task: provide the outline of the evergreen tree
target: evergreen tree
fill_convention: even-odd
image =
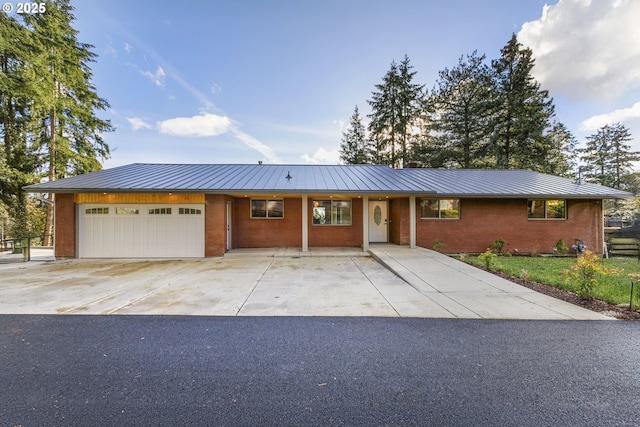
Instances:
[[[366,131],[361,119],[357,105],[356,106],[350,121],[350,125],[347,131],[343,132],[342,141],[340,148],[340,159],[346,164],[365,164],[370,163],[370,149],[367,138]]]
[[[633,173],[633,162],[640,161],[640,152],[631,151],[631,146],[626,143],[632,140],[629,130],[619,122],[615,124],[602,126],[595,134],[588,136],[585,148],[578,150],[581,155],[581,160],[587,164],[583,168],[586,180],[610,187],[621,189],[624,183],[631,181],[626,177]]]
[[[102,137],[102,133],[114,130],[109,121],[96,117],[96,110],[105,110],[109,106],[106,100],[99,97],[91,81],[92,76],[90,63],[95,61],[96,55],[91,50],[93,46],[78,42],[77,31],[71,26],[74,18],[69,0],[58,0],[54,2],[47,2],[46,13],[25,16],[25,22],[32,31],[36,55],[32,65],[36,73],[40,78],[37,82],[37,98],[33,106],[33,113],[38,119],[39,127],[36,131],[38,135],[38,143],[48,168],[48,179],[52,181],[65,176],[81,174],[101,169],[101,160],[109,157],[109,148]],[[50,233],[52,229],[53,215],[53,206],[49,205],[45,232]]]
[[[372,159],[376,162],[390,165],[394,167],[404,166],[408,162],[413,136],[413,130],[423,115],[422,103],[424,99],[423,86],[411,82],[416,73],[410,70],[414,68],[409,64],[409,59],[406,55],[399,66],[393,61],[389,70],[383,78],[383,83],[376,85],[377,92],[372,92],[372,100],[367,101],[372,108],[372,113],[367,116],[371,118],[369,126],[369,131],[373,144],[374,151]]]
[[[31,108],[35,94],[32,84],[34,76],[29,67],[32,58],[31,35],[25,28],[2,12],[0,18],[0,132],[2,136],[2,145],[0,149],[0,198],[12,220],[9,224],[8,234],[13,237],[21,237],[27,233],[27,199],[22,187],[35,181],[34,175],[38,166],[38,159],[31,150],[29,131],[32,119]]]
[[[547,91],[541,90],[539,83],[531,76],[531,71],[534,66],[531,49],[522,47],[514,34],[507,44],[501,51],[501,58],[491,62],[495,75],[496,93],[498,105],[493,118],[491,141],[495,167],[502,169],[519,168],[534,169],[548,160],[545,155],[552,150],[544,146],[554,141],[545,138],[545,132],[551,130],[554,107]]]
[[[439,72],[439,78],[436,87],[432,93],[432,97],[435,108],[434,128],[438,137],[440,149],[441,163],[447,163],[454,167],[471,168],[485,165],[484,157],[487,150],[487,135],[489,131],[490,118],[495,104],[493,95],[491,73],[489,68],[485,63],[485,55],[479,56],[475,50],[471,55],[467,55],[466,62],[462,56],[457,66],[451,70],[445,69]]]

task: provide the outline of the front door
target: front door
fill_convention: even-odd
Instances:
[[[369,219],[368,223],[369,233],[369,242],[371,243],[388,242],[388,201],[369,201]]]

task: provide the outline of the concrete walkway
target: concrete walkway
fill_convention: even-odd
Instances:
[[[587,320],[611,320],[611,318],[569,303],[550,297],[434,251],[422,248],[411,249],[407,247],[388,244],[372,244],[369,251],[373,257],[429,299],[435,306],[425,307],[425,312],[438,312],[440,317],[499,319],[543,319],[560,320],[564,319]]]
[[[131,314],[229,316],[340,316],[492,319],[603,320],[610,318],[541,294],[433,251],[385,244],[371,246],[370,254],[358,248],[323,248],[302,252],[297,248],[249,249],[233,250],[221,258],[164,260],[132,259],[69,260],[50,262],[13,263],[0,265],[0,314]]]

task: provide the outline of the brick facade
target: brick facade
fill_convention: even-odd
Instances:
[[[431,249],[436,239],[443,243],[445,252],[483,252],[495,239],[505,239],[505,250],[512,252],[516,249],[521,252],[550,253],[556,242],[562,238],[569,247],[578,238],[582,239],[588,247],[598,253],[602,253],[602,205],[600,200],[567,200],[567,220],[529,220],[527,214],[527,199],[460,199],[460,219],[420,219],[419,198],[416,204],[416,245]],[[232,203],[232,248],[284,247],[302,247],[302,199],[298,197],[284,198],[284,219],[250,219],[250,198],[236,198],[224,195],[209,194],[204,196],[205,210],[205,257],[220,257],[226,252],[227,202]],[[351,226],[339,225],[312,225],[312,205],[314,199],[327,199],[327,196],[308,196],[308,247],[361,247],[363,242],[363,203],[361,198],[352,198],[352,222]],[[76,205],[73,194],[58,193],[56,197],[55,238],[55,257],[60,258],[77,257],[76,236]],[[409,197],[389,199],[389,242],[400,245],[409,245]]]
[[[309,205],[308,209],[309,213],[308,219],[309,223],[309,247],[361,247],[363,242],[362,231],[363,233],[363,206],[362,199],[356,198],[352,198],[352,223],[350,226],[346,225],[313,225],[311,218],[313,197],[309,197]],[[325,197],[318,197],[315,199],[327,199],[326,195]]]
[[[73,194],[63,194],[59,193],[55,195],[55,228],[54,242],[55,240],[54,255],[57,258],[72,258],[76,257],[76,207]]]
[[[460,199],[460,219],[420,219],[419,204],[417,202],[417,218],[416,242],[419,247],[432,248],[436,238],[444,245],[444,250],[449,253],[468,252],[472,253],[485,251],[491,242],[501,238],[506,242],[504,250],[512,252],[516,249],[520,252],[545,253],[553,253],[552,248],[561,237],[570,248],[576,238],[582,239],[588,248],[598,253],[602,253],[602,209],[600,200],[567,200],[567,220],[528,220],[527,199]]]
[[[233,232],[234,248],[294,247],[300,247],[302,243],[302,223],[301,214],[302,210],[300,198],[284,198],[284,218],[263,218],[255,219],[251,218],[250,198],[235,198],[234,203]]]
[[[223,195],[207,194],[205,197],[205,257],[213,257],[222,256],[226,250],[226,206],[227,202],[233,202],[233,198]]]

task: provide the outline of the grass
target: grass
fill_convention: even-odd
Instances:
[[[515,257],[503,256],[498,258],[495,269],[512,276],[523,278],[528,280],[553,286],[557,288],[575,292],[578,288],[577,284],[566,281],[562,271],[570,269],[572,264],[576,263],[576,258],[568,257]],[[631,279],[627,274],[632,273],[640,274],[640,262],[635,258],[611,258],[602,260],[606,268],[618,270],[614,274],[598,276],[598,281],[593,294],[594,298],[613,304],[629,304]],[[473,265],[484,266],[483,262],[476,257],[468,256],[463,260]],[[634,306],[640,305],[635,289],[640,286],[639,282],[634,287]],[[640,282],[640,278],[633,280]]]

